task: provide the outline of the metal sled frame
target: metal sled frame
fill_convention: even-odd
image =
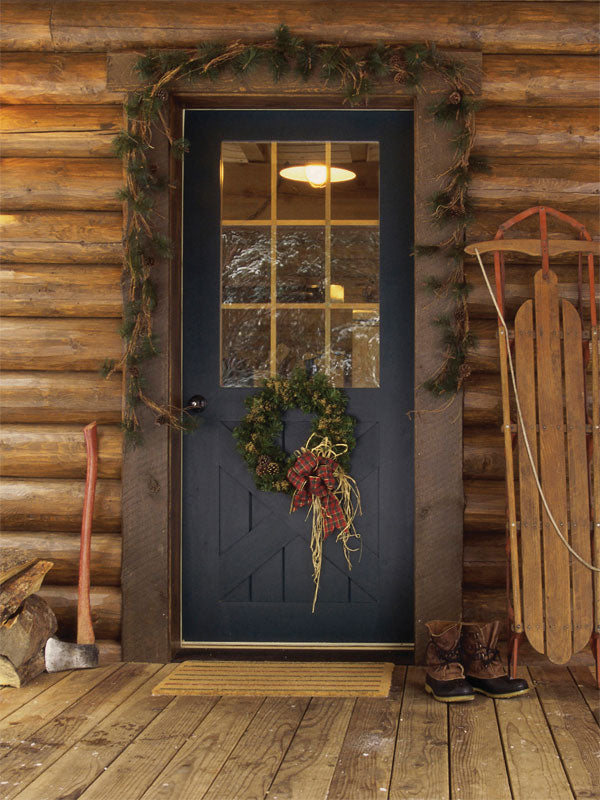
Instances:
[[[598,330],[594,273],[594,255],[600,253],[600,242],[594,242],[585,227],[569,216],[551,208],[536,205],[502,223],[493,240],[469,245],[466,252],[493,252],[497,303],[504,316],[505,280],[505,252],[514,252],[541,257],[541,268],[534,275],[534,299],[527,300],[518,309],[508,343],[503,325],[498,321],[504,442],[506,463],[509,644],[510,675],[516,675],[519,642],[525,634],[531,645],[553,662],[564,664],[590,641],[596,664],[596,680],[600,689],[600,573],[590,571],[570,554],[554,529],[540,499],[520,425],[511,416],[511,393],[508,363],[508,347],[514,355],[517,386],[527,436],[550,510],[571,547],[586,561],[600,567],[600,394]],[[558,297],[558,278],[550,268],[550,257],[566,253],[579,253],[578,306]],[[539,217],[540,239],[504,239],[504,233],[536,213]],[[577,239],[548,238],[548,217],[553,217],[577,231]],[[583,264],[586,259],[588,268],[590,312],[590,334],[583,332]],[[515,447],[518,452],[518,505],[514,458]],[[591,382],[591,416],[588,400]]]

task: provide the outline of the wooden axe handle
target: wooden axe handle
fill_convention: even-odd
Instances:
[[[94,421],[85,427],[83,431],[86,444],[87,456],[87,464],[81,535],[79,571],[77,618],[77,644],[93,644],[95,640],[91,617],[90,596],[90,558],[92,522],[97,474],[98,449],[97,432],[97,423]]]

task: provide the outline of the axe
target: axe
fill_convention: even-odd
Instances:
[[[98,649],[96,645],[92,624],[90,602],[90,557],[92,521],[97,475],[98,445],[97,438],[97,423],[94,421],[85,427],[83,431],[86,444],[87,458],[86,478],[81,533],[77,614],[77,643],[62,642],[56,637],[48,638],[45,649],[45,664],[47,672],[55,672],[72,669],[92,668],[98,666]]]

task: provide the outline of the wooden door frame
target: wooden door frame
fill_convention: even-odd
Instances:
[[[428,276],[446,277],[453,265],[446,256],[439,254],[414,258],[415,313],[414,318],[415,363],[414,372],[414,464],[415,476],[414,521],[415,662],[421,663],[426,642],[424,622],[433,618],[461,619],[462,605],[463,492],[462,476],[462,394],[447,408],[419,386],[437,369],[443,357],[443,347],[431,320],[443,312],[449,301],[425,296],[422,286]],[[141,411],[145,443],[137,448],[125,448],[123,466],[122,648],[124,660],[169,662],[180,648],[181,435],[153,421],[151,415]],[[143,369],[148,394],[161,402],[181,405],[181,164],[170,158],[163,134],[153,136],[152,160],[161,174],[169,174],[169,190],[155,202],[154,229],[170,237],[177,247],[171,259],[158,259],[153,268],[159,302],[153,317],[162,352]],[[408,94],[406,88],[390,80],[380,84],[368,107],[414,110],[414,238],[418,244],[438,243],[452,230],[432,221],[429,199],[438,188],[440,176],[451,163],[454,150],[452,127],[435,123],[429,109],[437,94],[448,88],[438,75],[429,73],[424,92]],[[276,83],[264,72],[248,80],[225,76],[216,82],[177,83],[169,95],[170,119],[174,135],[178,137],[184,108],[343,108],[340,92],[316,78],[308,83],[292,78]],[[117,53],[108,56],[108,88],[129,91],[140,85],[133,68],[137,55]],[[481,80],[481,53],[453,51],[454,57],[470,66],[474,86]]]

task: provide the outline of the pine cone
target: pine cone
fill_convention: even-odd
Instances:
[[[449,95],[448,99],[449,103],[454,105],[458,105],[461,103],[462,99],[462,94],[458,91],[454,91]]]
[[[274,475],[278,474],[279,470],[279,465],[275,462],[271,461],[268,465],[267,470],[270,475]]]
[[[255,471],[258,476],[262,476],[267,474],[269,463],[269,458],[265,455],[261,455],[258,459],[257,465]]]

